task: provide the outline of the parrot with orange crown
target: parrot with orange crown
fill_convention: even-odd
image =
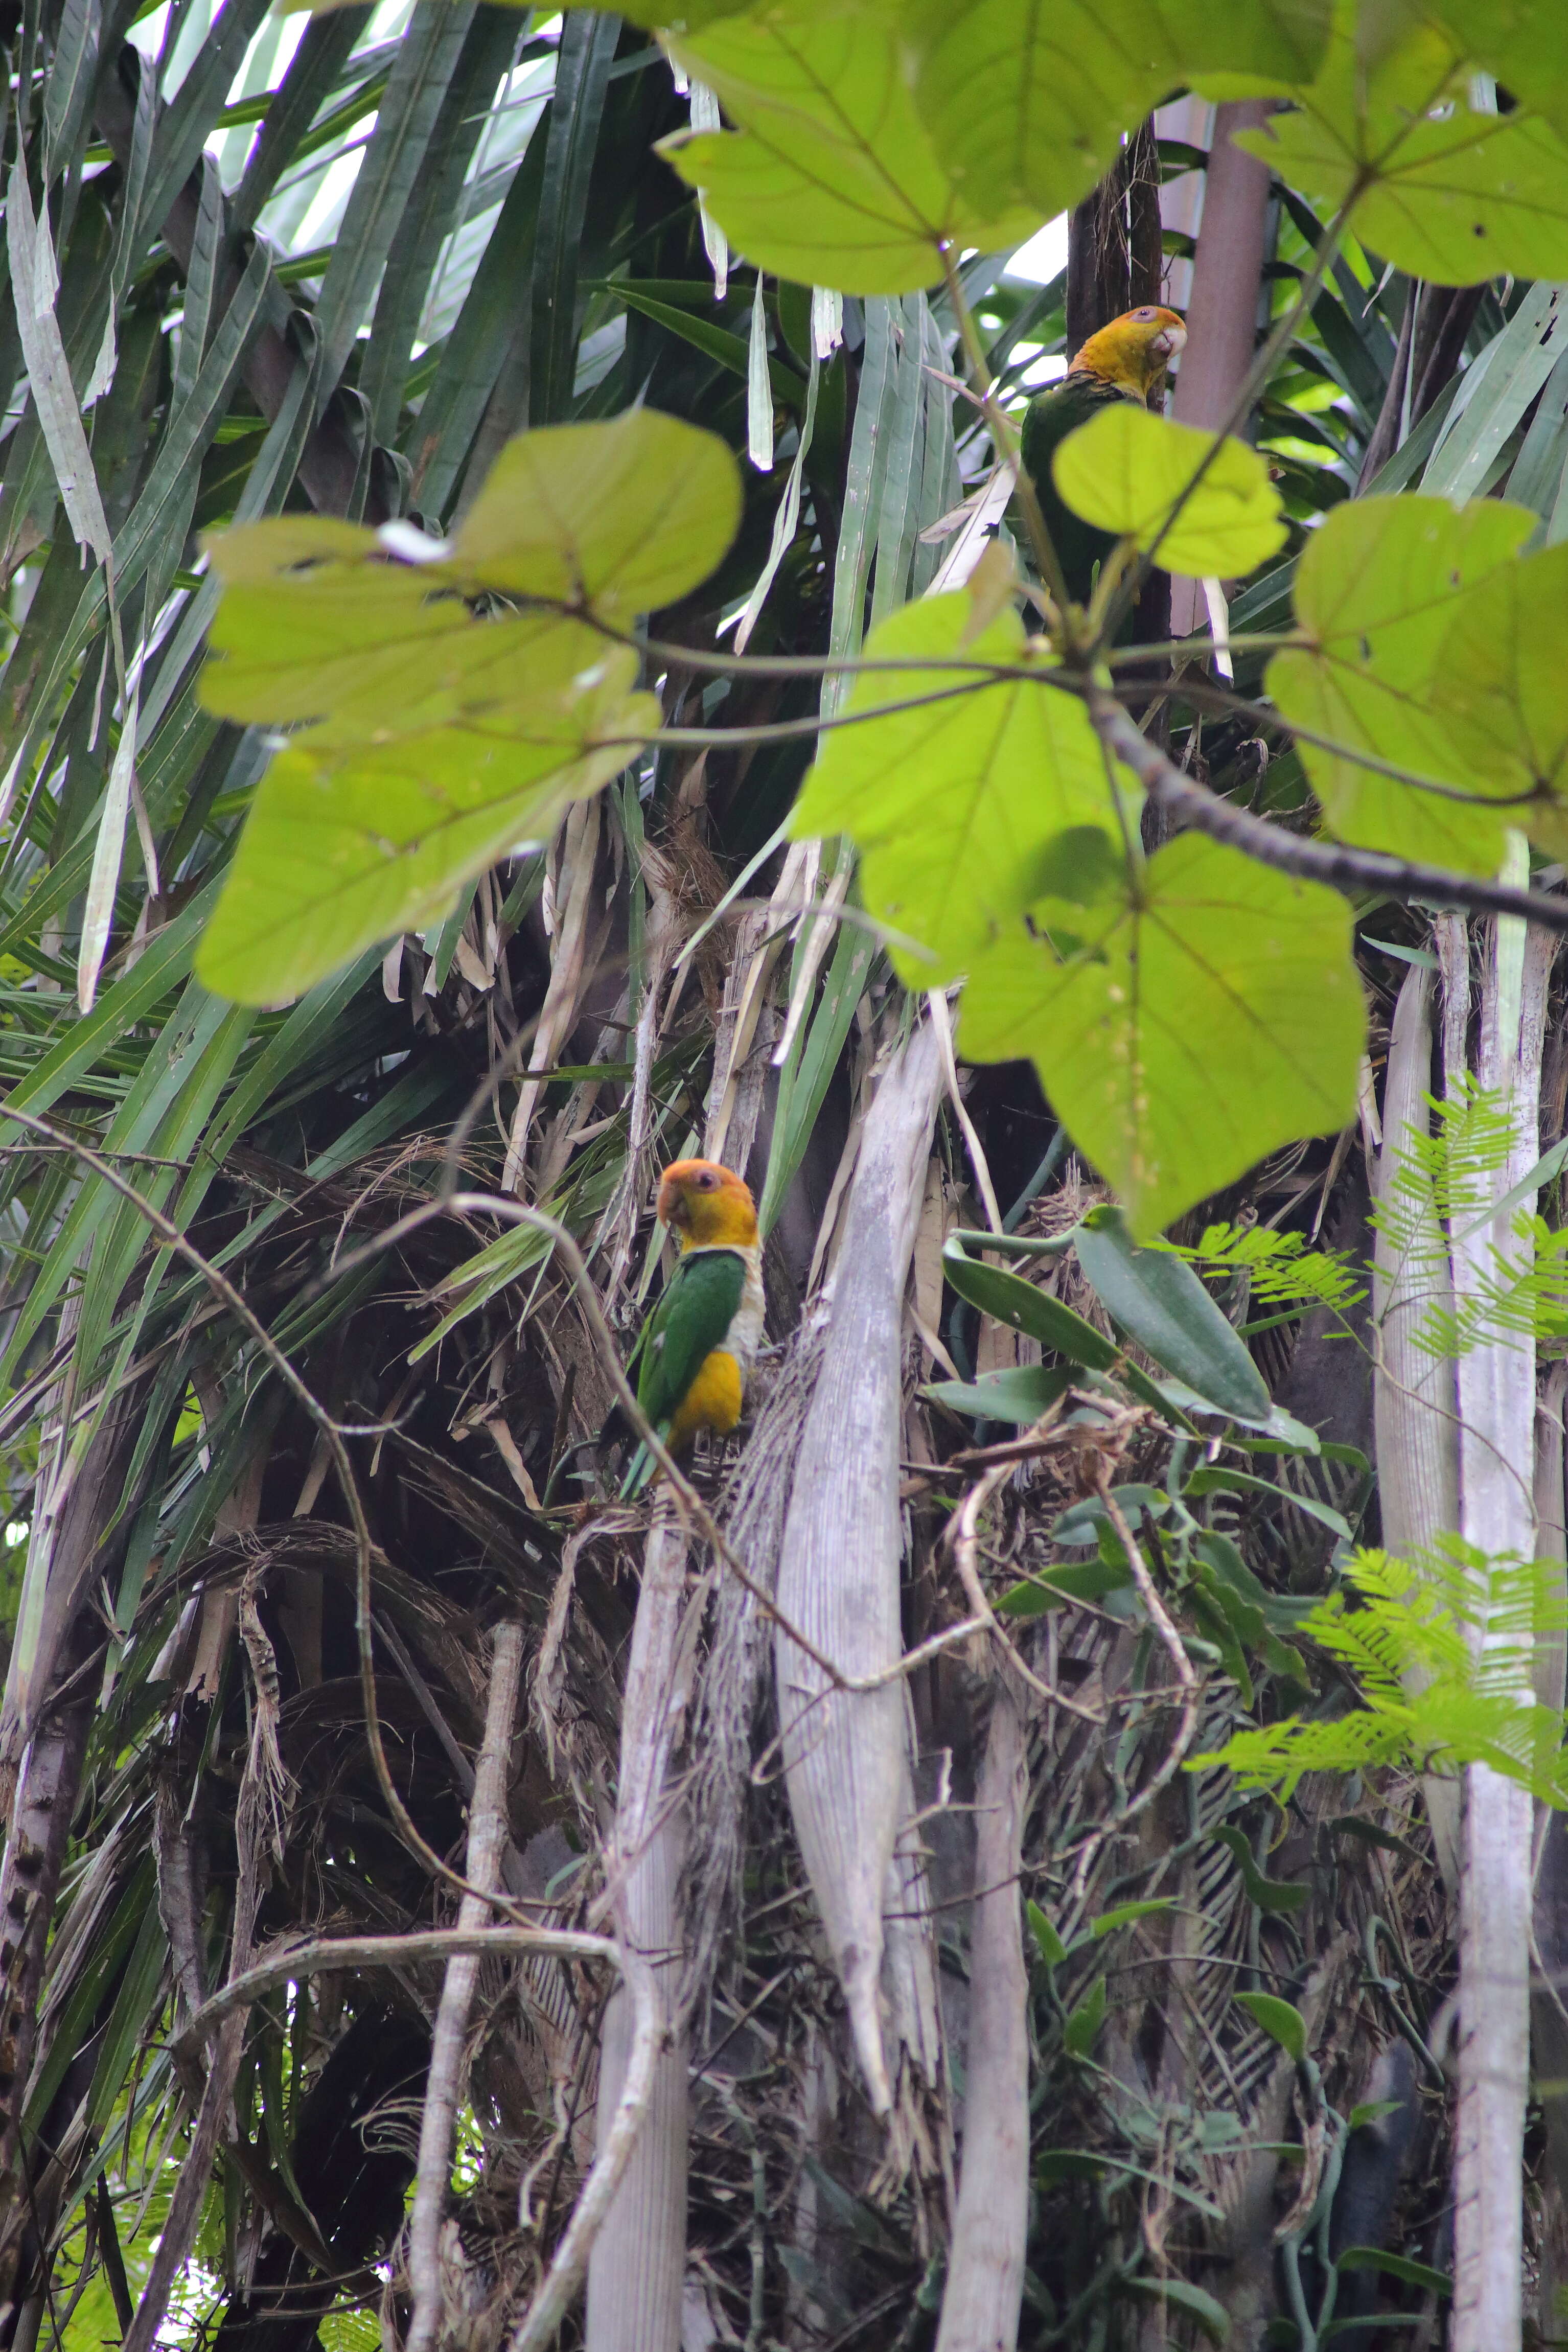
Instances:
[[[739,1175],[716,1162],[695,1159],[676,1161],[663,1171],[657,1202],[658,1218],[674,1234],[681,1255],[639,1337],[628,1370],[637,1366],[637,1402],[673,1454],[688,1451],[700,1430],[727,1434],[740,1420],[748,1375],[763,1336],[764,1311],[758,1223],[752,1193]],[[647,1484],[655,1467],[646,1444],[639,1444],[621,1486],[621,1499],[630,1499]]]
[[[1035,396],[1025,414],[1021,434],[1022,461],[1035,486],[1071,600],[1087,604],[1091,593],[1095,564],[1103,561],[1115,542],[1113,537],[1081,520],[1066,507],[1054,487],[1051,462],[1058,447],[1070,434],[1114,402],[1127,400],[1159,413],[1163,411],[1168,361],[1186,344],[1186,331],[1177,312],[1161,306],[1148,304],[1126,312],[1089,338],[1076,353],[1064,379]]]

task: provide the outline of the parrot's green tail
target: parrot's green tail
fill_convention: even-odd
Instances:
[[[619,1499],[624,1502],[633,1500],[651,1480],[656,1465],[646,1443],[639,1443],[624,1476],[619,1491]]]

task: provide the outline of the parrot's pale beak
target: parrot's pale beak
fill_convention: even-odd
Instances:
[[[1180,325],[1174,325],[1162,330],[1152,340],[1151,347],[1152,352],[1163,358],[1167,359],[1178,353],[1184,348],[1187,339],[1185,328]]]
[[[668,1226],[682,1225],[689,1221],[689,1204],[683,1190],[675,1183],[667,1182],[661,1185],[656,1205],[656,1213],[659,1221]]]

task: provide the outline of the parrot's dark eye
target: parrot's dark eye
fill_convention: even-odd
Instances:
[[[1142,306],[1135,310],[1132,314],[1135,320],[1142,323],[1149,322],[1154,320],[1157,314],[1154,306]]]
[[[706,1192],[713,1190],[718,1180],[711,1171],[705,1171],[697,1178],[699,1188]]]

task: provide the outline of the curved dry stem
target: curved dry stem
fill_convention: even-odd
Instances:
[[[270,1989],[306,1975],[383,1968],[401,1968],[464,1952],[499,1958],[538,1955],[619,1961],[618,1947],[612,1938],[586,1932],[496,1924],[480,1927],[416,1931],[409,1934],[320,1938],[281,1948],[233,1979],[198,2010],[173,2045],[175,2057],[198,2057],[214,2026],[235,2008],[247,2007]]]
[[[427,2352],[436,2340],[442,2318],[440,2232],[451,2168],[452,2141],[462,2084],[468,2016],[481,1961],[478,1953],[456,1955],[447,1962],[435,2025],[421,2124],[414,2202],[409,2226],[408,2263],[414,2303],[405,2352]],[[494,1639],[485,1728],[475,1773],[466,1860],[468,1878],[489,1895],[498,1884],[507,1835],[506,1793],[510,1747],[523,1663],[523,1626],[514,1621],[499,1627]],[[464,1896],[458,1926],[478,1930],[483,1926],[490,1907],[483,1896]]]
[[[1180,1634],[1164,1604],[1111,1487],[1110,1465],[1102,1459],[1097,1465],[1093,1483],[1113,1530],[1124,1549],[1134,1581],[1160,1640],[1172,1661],[1180,1695],[1180,1717],[1166,1754],[1132,1802],[1117,1814],[1113,1822],[1089,1838],[1081,1851],[1074,1874],[1075,1897],[1082,1893],[1094,1861],[1108,1837],[1122,1832],[1128,1823],[1149,1806],[1174,1775],[1192,1743],[1195,1729],[1199,1697],[1199,1682]]]
[[[956,1570],[973,1616],[982,1621],[1005,1656],[1007,1666],[1047,1703],[1062,1705],[1084,1719],[1099,1726],[1100,1717],[1077,1705],[1034,1674],[1023,1660],[994,1612],[984,1591],[978,1571],[979,1523],[982,1513],[1012,1474],[1016,1464],[1011,1459],[993,1465],[966,1494],[952,1527],[952,1551]],[[1047,1426],[1060,1408],[1059,1403],[1028,1433],[1032,1438]]]

